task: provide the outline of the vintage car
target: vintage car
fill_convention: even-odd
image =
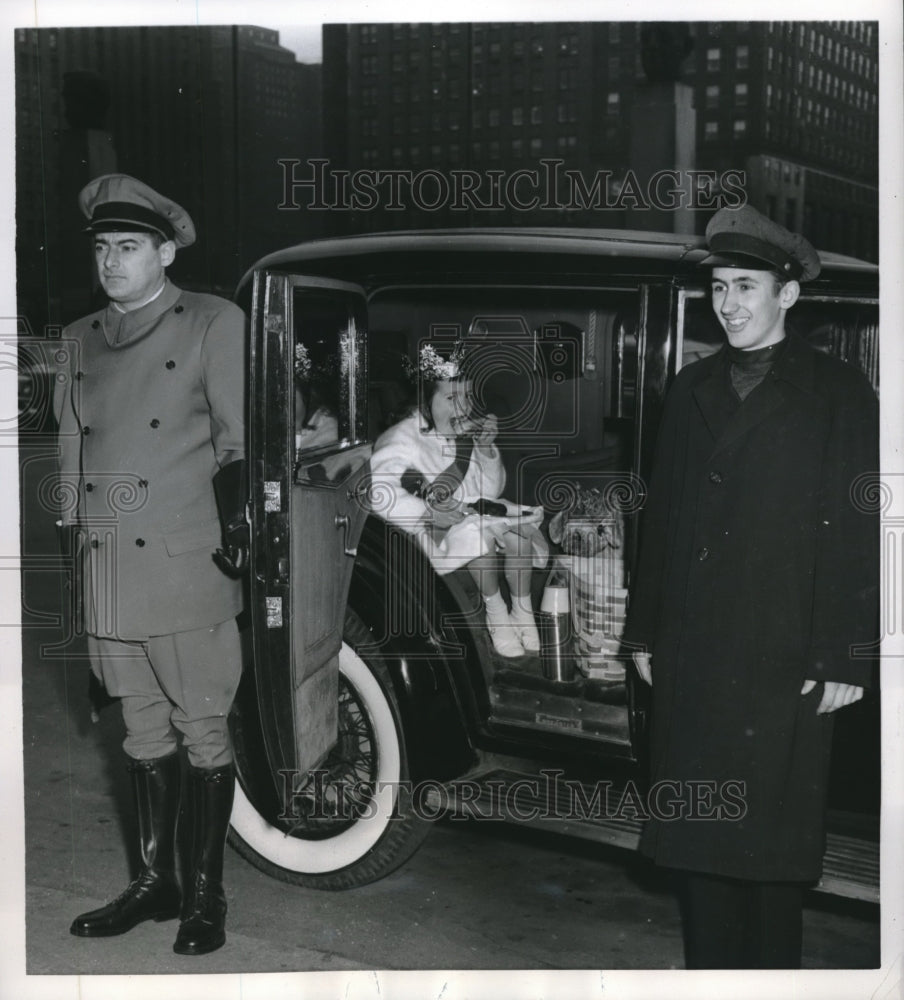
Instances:
[[[308,242],[263,258],[242,280],[236,298],[251,316],[250,437],[252,564],[249,601],[254,653],[232,719],[240,782],[230,842],[260,869],[290,883],[334,889],[363,885],[393,871],[417,849],[437,816],[446,813],[510,820],[629,848],[636,845],[642,814],[647,691],[618,646],[649,466],[664,394],[680,367],[719,348],[723,336],[711,309],[702,240],[693,236],[620,231],[523,230],[404,232]],[[569,586],[570,631],[551,656],[500,657],[483,626],[477,590],[464,570],[438,576],[413,537],[381,516],[382,498],[368,476],[371,446],[409,401],[401,359],[442,338],[478,346],[493,359],[474,382],[476,404],[499,416],[499,442],[507,472],[506,500],[541,509],[546,532],[558,515],[548,567],[534,572],[534,606],[539,609],[552,573]],[[878,901],[878,708],[873,694],[838,720],[826,869],[820,889]],[[792,315],[794,328],[810,341],[861,368],[878,385],[878,268],[825,252],[821,277],[807,286]],[[561,520],[590,498],[619,525],[603,561],[590,550],[565,551]],[[331,418],[325,434],[309,436],[312,409]],[[591,536],[603,530],[589,509]]]

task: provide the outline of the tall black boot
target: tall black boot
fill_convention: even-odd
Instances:
[[[173,919],[180,914],[181,895],[175,873],[175,834],[180,798],[181,769],[178,755],[174,753],[165,757],[148,761],[133,760],[128,764],[136,805],[141,862],[140,873],[114,901],[102,907],[77,916],[70,928],[72,934],[83,937],[103,937],[123,934],[145,920],[161,921]]]
[[[214,951],[225,943],[225,922],[227,905],[222,883],[223,860],[226,838],[234,797],[234,777],[232,764],[214,769],[189,768],[189,798],[192,829],[192,852],[190,881],[186,889],[182,920],[173,949],[178,954],[199,955]]]

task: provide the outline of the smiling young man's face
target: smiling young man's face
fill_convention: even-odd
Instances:
[[[100,282],[108,297],[127,311],[138,307],[149,299],[163,283],[165,269],[174,260],[175,246],[170,240],[155,247],[155,239],[147,232],[112,232],[96,234],[94,238],[95,258]]]
[[[798,299],[800,288],[796,281],[788,281],[780,287],[771,271],[729,267],[714,267],[712,273],[712,305],[717,318],[725,331],[730,345],[741,350],[753,350],[777,343],[785,337],[785,315]]]

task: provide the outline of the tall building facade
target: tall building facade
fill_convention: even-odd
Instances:
[[[695,228],[701,229],[727,173],[735,187],[740,173],[747,199],[775,219],[804,228],[822,248],[877,259],[878,25],[859,22],[699,22],[678,27],[624,22],[327,25],[324,29],[325,142],[332,169],[341,171],[478,172],[483,181],[553,161],[582,178],[585,193],[598,182],[596,201],[573,199],[574,185],[528,209],[503,198],[455,204],[454,193],[437,207],[409,203],[403,213],[380,200],[376,206],[334,217],[350,230],[459,223],[621,226],[634,224],[643,210],[649,176],[633,189],[638,160],[648,159],[662,171],[676,167],[676,153],[663,144],[649,111],[674,86],[678,135],[693,130],[691,165],[684,158],[678,166],[700,172]],[[693,109],[682,125],[683,107]]]
[[[135,175],[188,207],[199,230],[198,244],[179,253],[171,272],[184,286],[230,294],[240,276],[261,254],[299,238],[299,219],[280,211],[281,175],[277,160],[288,152],[316,155],[320,152],[319,67],[300,66],[291,52],[280,47],[277,31],[252,26],[23,29],[15,31],[17,146],[17,252],[20,311],[34,328],[68,321],[92,308],[93,263],[89,245],[80,232],[84,223],[76,207],[76,194],[89,179],[114,170]]]

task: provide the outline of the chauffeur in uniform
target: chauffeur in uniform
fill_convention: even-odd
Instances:
[[[73,498],[60,523],[81,565],[85,624],[92,669],[121,704],[126,733],[124,745],[135,798],[141,867],[138,877],[110,904],[76,917],[70,931],[84,938],[125,933],[142,921],[182,918],[174,948],[178,954],[203,954],[223,945],[226,903],[222,885],[223,852],[235,785],[227,719],[242,669],[236,618],[242,600],[240,577],[248,558],[248,527],[244,520],[245,317],[238,307],[219,297],[181,291],[164,274],[179,249],[195,241],[194,223],[183,208],[132,177],[115,173],[95,179],[80,192],[79,201],[93,244],[99,281],[109,300],[107,307],[70,325],[63,334],[73,345],[67,368],[58,374],[55,407],[59,427],[63,492]],[[182,795],[178,741],[181,736],[188,761],[184,814],[191,823],[189,881],[181,891],[175,869],[175,833]]]
[[[878,616],[878,525],[851,498],[857,478],[878,473],[876,395],[861,373],[786,330],[786,318],[800,295],[800,284],[819,275],[820,259],[807,241],[746,207],[717,212],[707,228],[713,309],[728,341],[720,351],[681,370],[666,399],[642,526],[641,551],[626,631],[640,675],[652,685],[651,786],[659,805],[642,832],[641,851],[681,873],[688,967],[800,967],[803,885],[819,878],[825,843],[825,803],[834,710],[860,699],[872,665],[850,651],[875,639]]]

